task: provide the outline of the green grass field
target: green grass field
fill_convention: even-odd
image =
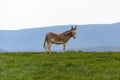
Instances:
[[[59,53],[55,53],[55,52],[50,54],[46,53],[37,53],[33,52],[29,53],[24,53],[20,52],[22,53],[0,53],[0,80],[120,80],[120,52],[73,52]]]

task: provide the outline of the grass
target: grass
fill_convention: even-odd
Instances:
[[[73,52],[59,53],[55,53],[55,52],[50,54],[44,53],[40,52],[42,53],[29,52],[31,53],[24,52],[22,53],[17,52],[19,53],[0,53],[0,80],[120,80],[120,52]]]

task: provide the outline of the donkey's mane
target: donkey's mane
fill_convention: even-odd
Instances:
[[[71,31],[72,30],[68,30],[63,33],[70,33]]]

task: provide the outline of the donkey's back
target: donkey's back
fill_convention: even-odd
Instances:
[[[64,42],[64,38],[61,34],[57,34],[52,32],[50,32],[46,34],[46,40],[48,44],[52,43],[53,44],[63,44]]]

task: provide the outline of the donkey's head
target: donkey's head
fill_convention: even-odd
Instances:
[[[71,35],[75,40],[76,36],[76,26],[72,26],[71,29]]]

